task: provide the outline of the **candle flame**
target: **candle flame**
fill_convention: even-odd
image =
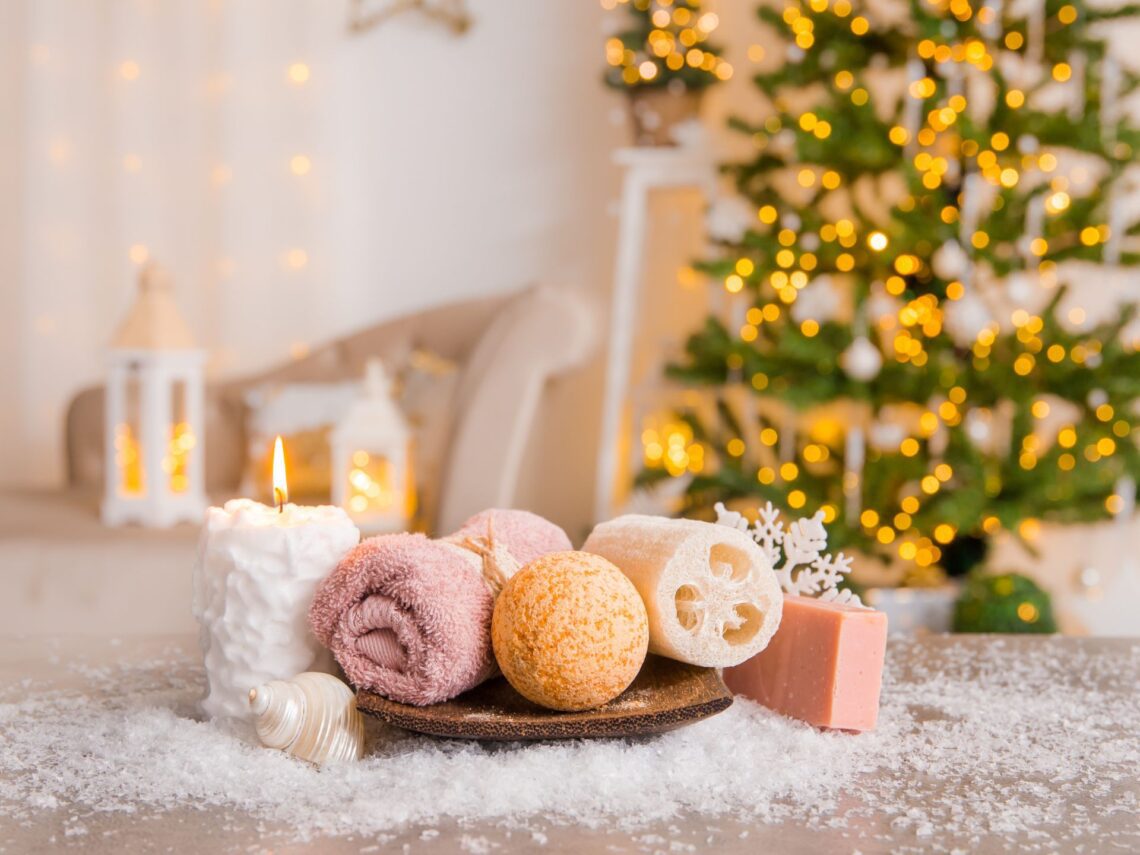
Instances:
[[[279,512],[283,512],[284,505],[288,500],[288,490],[282,438],[277,436],[275,442],[273,460],[273,486],[274,500]]]

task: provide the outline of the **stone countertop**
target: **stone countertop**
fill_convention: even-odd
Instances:
[[[959,812],[950,828],[911,819],[918,814],[885,806],[849,808],[858,791],[873,788],[875,778],[857,779],[832,808],[848,811],[842,822],[770,820],[689,812],[628,831],[608,819],[596,827],[557,824],[542,817],[509,827],[496,821],[415,823],[376,834],[296,838],[285,823],[218,805],[198,809],[192,800],[168,806],[122,805],[118,810],[95,810],[81,798],[52,800],[26,789],[19,770],[0,762],[0,852],[266,852],[291,853],[406,852],[410,853],[475,852],[779,852],[784,853],[965,851],[1104,852],[1140,851],[1140,753],[1137,732],[1115,734],[1114,727],[1131,728],[1140,717],[1140,639],[931,636],[915,641],[892,641],[888,656],[892,671],[884,691],[893,694],[889,714],[902,723],[899,737],[928,729],[930,742],[949,750],[942,767],[895,761],[869,774],[896,778],[897,792],[912,793],[916,810],[942,803]],[[75,717],[84,716],[85,704],[113,691],[130,663],[168,663],[174,684],[189,698],[201,677],[192,638],[181,635],[99,640],[59,637],[43,640],[0,635],[0,746],[9,751],[20,699],[76,696]],[[994,697],[1023,692],[1026,718],[1039,717],[1023,732],[1010,732],[1010,752],[1057,751],[1056,734],[1087,721],[1116,746],[1098,754],[1093,738],[1074,743],[1073,775],[1033,783],[1043,808],[1032,828],[1001,820],[1002,805],[990,803],[986,794],[1010,792],[1017,784],[999,754],[973,763],[971,775],[954,777],[946,769],[986,751],[972,739],[968,719],[992,714],[966,696],[979,686],[988,693],[987,680],[992,680]],[[965,681],[958,697],[927,707],[922,698],[938,698],[942,688],[915,693],[913,686],[945,678]],[[1053,690],[1067,695],[1077,699],[1053,714],[1028,700]],[[185,714],[187,701],[170,702],[175,715]],[[999,736],[1010,710],[1004,709],[995,729]],[[1032,744],[1037,732],[1045,733],[1041,745]],[[989,830],[979,835],[976,824],[985,822]],[[968,673],[977,661],[977,681]]]

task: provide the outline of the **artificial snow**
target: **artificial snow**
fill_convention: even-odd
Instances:
[[[225,807],[286,829],[299,840],[322,835],[372,835],[419,825],[421,840],[436,838],[433,822],[475,820],[525,824],[530,820],[633,827],[691,814],[766,823],[793,822],[811,827],[852,829],[872,815],[919,846],[945,832],[964,838],[1016,834],[1071,848],[1117,811],[1134,816],[1140,804],[1140,708],[1135,695],[1140,669],[1140,644],[1110,658],[1044,638],[1032,649],[995,640],[979,648],[944,642],[930,648],[891,642],[878,731],[857,735],[817,731],[740,698],[723,714],[668,734],[646,739],[497,744],[439,740],[371,724],[369,755],[360,763],[316,769],[281,753],[247,743],[233,730],[196,718],[205,678],[199,665],[176,647],[160,659],[99,668],[73,666],[84,691],[57,691],[26,681],[0,689],[0,816],[32,823],[41,812],[68,810],[67,836],[84,836],[81,813],[112,811],[159,814],[168,809]],[[475,832],[461,841],[468,852],[489,852],[490,842]],[[542,832],[534,832],[533,845],[547,842]]]

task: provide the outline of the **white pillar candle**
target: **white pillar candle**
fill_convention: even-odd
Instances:
[[[271,680],[288,679],[301,672],[319,669],[320,645],[309,631],[307,615],[317,585],[359,541],[359,531],[343,509],[330,506],[309,507],[283,503],[280,510],[246,499],[237,499],[209,509],[194,574],[193,611],[198,621],[209,690],[201,706],[208,716],[249,717],[248,691]]]

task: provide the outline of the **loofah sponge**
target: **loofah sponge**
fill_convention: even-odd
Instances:
[[[764,552],[747,534],[734,528],[698,521],[639,515],[628,515],[597,525],[582,548],[610,560],[634,583],[644,602],[649,616],[650,652],[699,666],[714,667],[736,666],[765,648],[779,625],[784,600],[776,576]]]
[[[600,706],[623,692],[636,676],[646,656],[649,635],[646,609],[636,589],[616,567],[601,557],[581,552],[559,552],[540,557],[520,570],[505,585],[495,605],[492,623],[492,639],[495,656],[506,678],[520,694],[539,705],[556,710],[582,710]]]

